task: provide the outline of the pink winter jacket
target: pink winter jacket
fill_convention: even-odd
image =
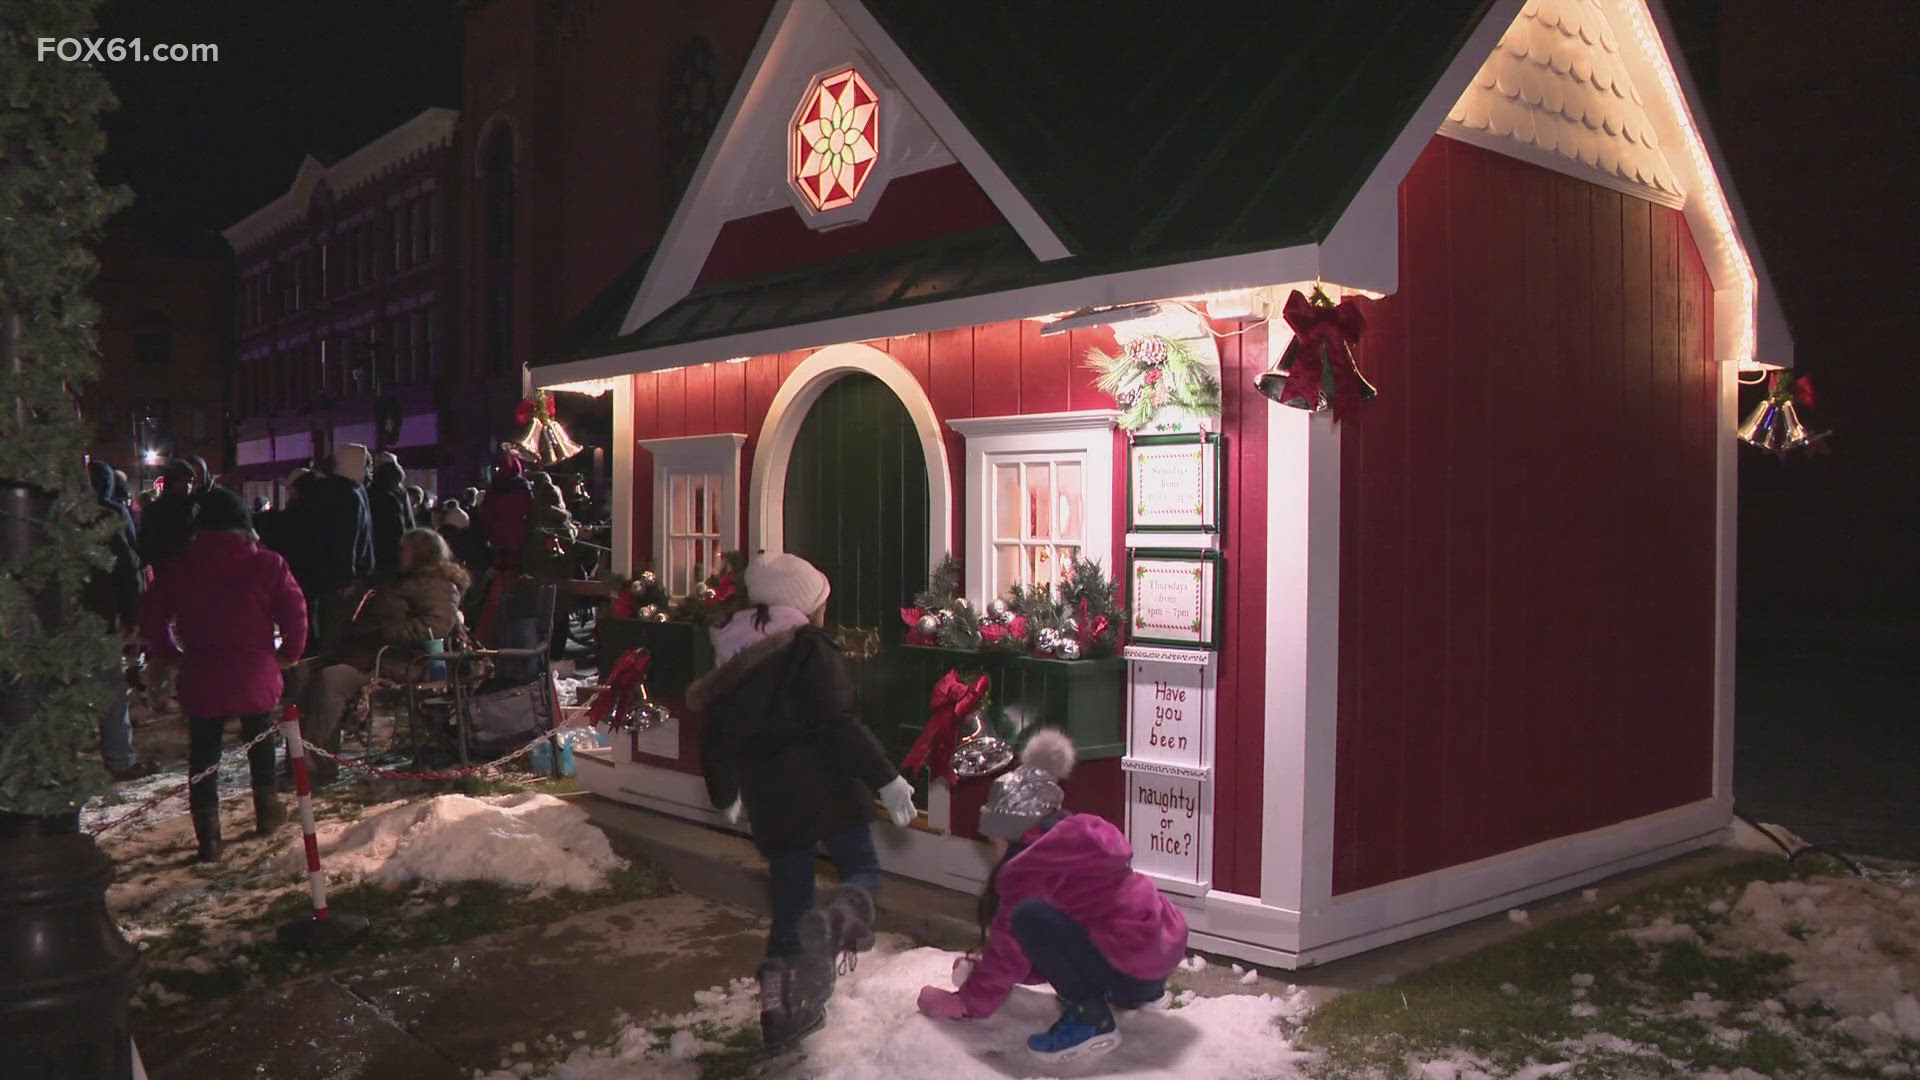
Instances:
[[[246,536],[222,532],[201,532],[156,577],[141,606],[140,631],[158,660],[180,664],[178,691],[183,712],[193,718],[271,713],[284,689],[280,664],[297,661],[308,638],[305,600],[284,559]],[[273,639],[277,627],[281,640],[277,652]]]
[[[1086,927],[1093,943],[1119,972],[1141,979],[1164,979],[1177,965],[1185,953],[1188,931],[1183,916],[1145,877],[1131,870],[1131,845],[1115,826],[1095,815],[1079,814],[1061,821],[1000,867],[996,880],[999,901],[984,954],[957,993],[970,1016],[985,1017],[996,1011],[1017,983],[1033,980],[1032,964],[1010,929],[1011,910],[1023,899],[1037,896]]]

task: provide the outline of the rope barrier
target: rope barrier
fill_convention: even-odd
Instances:
[[[89,831],[89,836],[97,838],[131,821],[144,815],[168,800],[186,794],[193,784],[217,773],[222,762],[235,751],[228,751],[207,768],[175,787],[167,789],[137,805],[127,813]],[[271,725],[244,744],[235,749],[239,752],[244,753],[260,742],[276,734],[277,728]]]

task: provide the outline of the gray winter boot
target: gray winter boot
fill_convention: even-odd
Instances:
[[[871,949],[875,942],[873,927],[876,909],[873,896],[867,889],[851,884],[840,884],[827,891],[817,905],[828,921],[830,939],[837,952],[863,952]]]
[[[779,1055],[792,1049],[801,1039],[819,1029],[825,1022],[824,1002],[814,1003],[810,1008],[800,989],[802,978],[794,964],[807,964],[805,957],[768,957],[760,963],[757,973],[761,996],[760,1019],[765,1050],[770,1055]],[[827,970],[830,977],[833,970],[830,965]]]

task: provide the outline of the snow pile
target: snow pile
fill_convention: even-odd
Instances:
[[[1750,882],[1730,913],[1728,927],[1715,937],[1719,944],[1782,954],[1793,960],[1789,973],[1795,984],[1786,996],[1798,1002],[1823,1004],[1839,1015],[1838,1028],[1870,1045],[1890,1046],[1903,1039],[1920,1043],[1920,889],[1859,878],[1820,878],[1802,882]]]
[[[939,1022],[919,1014],[913,1004],[921,985],[949,986],[955,953],[911,946],[902,939],[884,935],[879,946],[838,982],[826,1026],[805,1040],[800,1052],[776,1064],[766,1075],[797,1080],[899,1080],[904,1077],[938,1076],[945,1080],[998,1080],[1055,1075],[1093,1075],[1116,1078],[1248,1080],[1299,1076],[1294,1066],[1312,1055],[1296,1049],[1283,1035],[1280,1021],[1299,1018],[1310,1007],[1307,992],[1198,998],[1181,1009],[1120,1013],[1121,1046],[1083,1065],[1045,1066],[1026,1049],[1026,1036],[1048,1028],[1059,1014],[1054,995],[1020,987],[991,1019]],[[537,1074],[551,1080],[624,1080],[639,1076],[669,1080],[692,1080],[702,1074],[695,1057],[722,1049],[721,1039],[758,1024],[757,990],[751,979],[735,979],[731,984],[696,993],[694,1010],[676,1017],[648,1019],[628,1027],[611,1044],[579,1049],[542,1073],[522,1063],[482,1079],[501,1080]]]
[[[589,892],[605,887],[607,872],[625,867],[600,830],[590,823],[585,812],[561,799],[546,794],[522,793],[511,795],[474,797],[449,793],[424,801],[386,803],[373,807],[356,823],[327,823],[318,829],[323,867],[330,876],[362,879],[390,887],[414,880],[445,882],[481,880],[541,890],[566,888]],[[293,872],[304,870],[304,852],[296,847],[281,857],[281,869]]]

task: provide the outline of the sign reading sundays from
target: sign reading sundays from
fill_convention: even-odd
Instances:
[[[1137,436],[1129,448],[1128,530],[1140,532],[1218,532],[1221,522],[1221,441],[1217,432],[1187,435]]]
[[[1218,649],[1220,642],[1220,618],[1221,558],[1216,551],[1134,550],[1128,576],[1128,607],[1131,614],[1131,641],[1141,643]]]

